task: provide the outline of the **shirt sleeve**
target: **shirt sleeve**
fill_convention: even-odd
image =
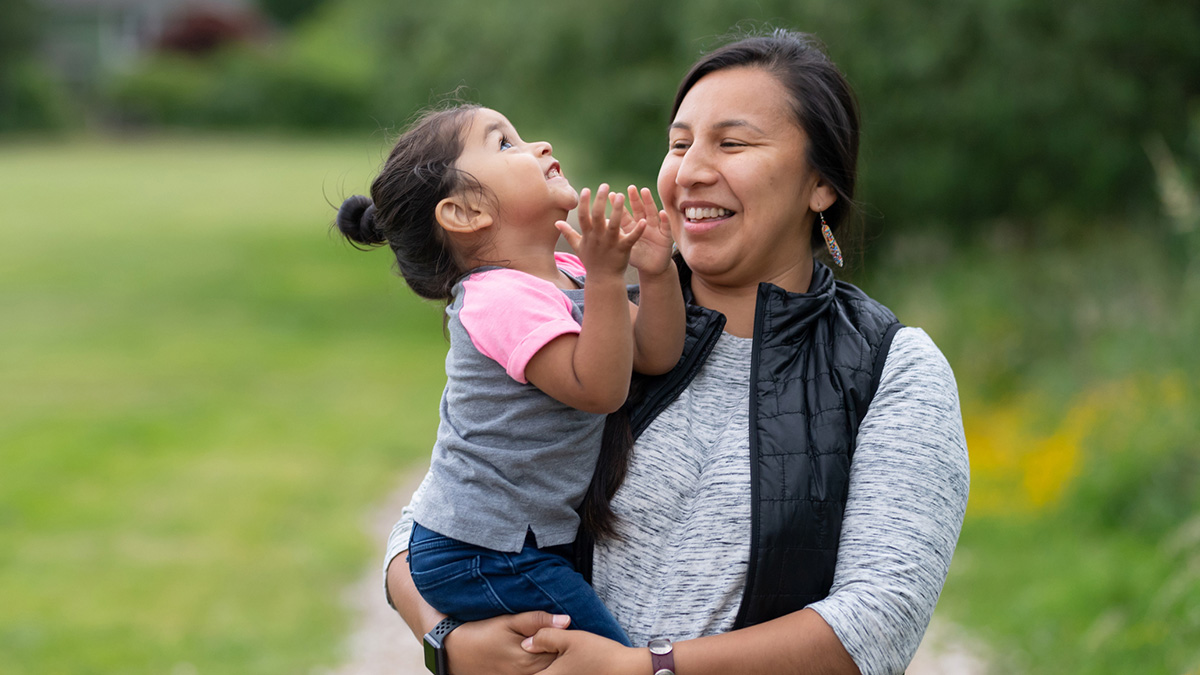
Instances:
[[[563,271],[575,277],[586,277],[586,270],[582,262],[576,255],[563,252],[555,252],[554,257],[557,267]]]
[[[572,302],[554,284],[525,273],[509,269],[499,269],[475,274],[464,282],[462,307],[459,312],[459,319],[478,351],[504,367],[509,376],[521,383],[527,383],[524,372],[529,360],[546,344],[563,334],[578,334],[582,328],[572,315]]]
[[[383,582],[385,597],[389,605],[395,608],[394,604],[387,587],[387,574],[389,566],[397,556],[407,551],[413,527],[416,506],[421,501],[430,481],[431,472],[427,472],[425,477],[410,499],[409,504],[402,508],[400,520],[393,527],[388,539],[385,557],[383,565]]]
[[[919,646],[943,586],[963,522],[969,489],[969,466],[956,383],[948,362],[926,334],[918,328],[905,328],[897,333],[887,356],[878,391],[859,430],[833,584],[829,596],[810,606],[831,626],[864,675],[903,673]]]

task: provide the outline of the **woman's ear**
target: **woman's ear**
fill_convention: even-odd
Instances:
[[[453,196],[442,199],[435,207],[435,217],[439,225],[448,232],[464,234],[476,232],[491,225],[493,220],[491,215],[478,209],[460,196]]]
[[[828,183],[823,180],[819,180],[810,195],[809,208],[813,213],[823,212],[832,206],[837,201],[837,194]]]

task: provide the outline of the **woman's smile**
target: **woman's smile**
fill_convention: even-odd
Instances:
[[[811,259],[809,205],[819,181],[805,159],[806,137],[795,120],[788,94],[775,76],[757,66],[719,70],[700,79],[684,98],[670,127],[668,152],[660,170],[658,185],[678,247],[692,270],[721,285],[754,287],[765,278],[804,290],[807,286],[802,261]]]
[[[678,210],[683,216],[683,227],[686,232],[692,235],[698,235],[726,224],[737,214],[732,210],[706,202],[685,202],[679,206]]]

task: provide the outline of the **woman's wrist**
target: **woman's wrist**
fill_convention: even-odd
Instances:
[[[652,657],[650,651],[646,646],[627,648],[620,662],[621,666],[613,672],[623,675],[652,675]]]

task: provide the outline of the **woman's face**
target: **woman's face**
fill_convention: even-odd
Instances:
[[[805,158],[807,139],[794,117],[790,97],[776,78],[758,67],[736,67],[713,72],[701,78],[686,94],[669,130],[669,149],[661,168],[657,185],[677,244],[690,269],[706,283],[724,286],[746,286],[769,280],[787,288],[790,273],[799,273],[806,281],[811,259],[811,211],[823,210],[833,203],[835,195],[810,168]]]

